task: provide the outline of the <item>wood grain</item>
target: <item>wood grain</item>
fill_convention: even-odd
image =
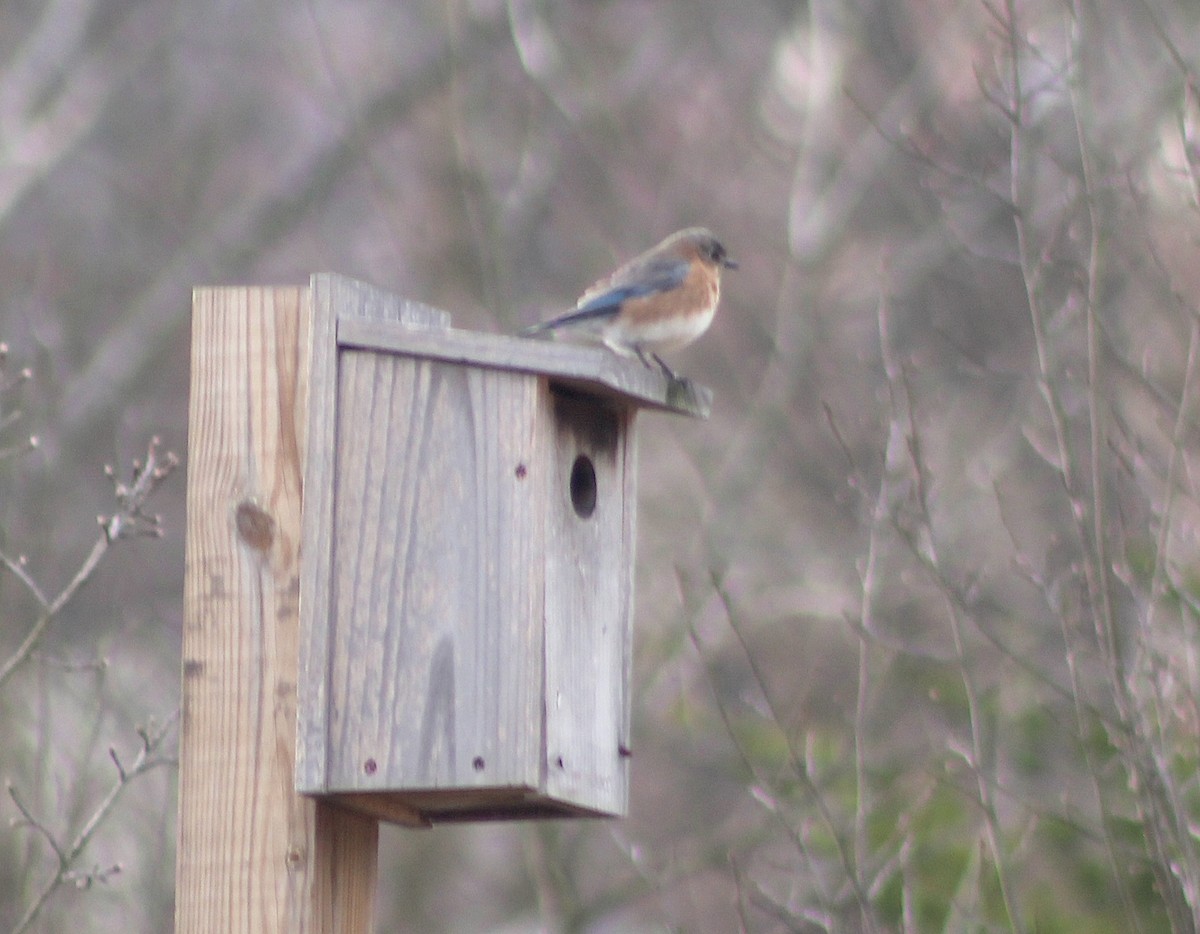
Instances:
[[[310,324],[307,288],[224,288],[196,290],[193,303],[183,680],[176,905],[177,932],[364,932],[371,929],[376,865],[377,822],[295,794],[293,787],[296,708],[300,528],[307,418]]]
[[[542,514],[534,472],[538,459],[538,381],[507,371],[454,365],[391,354],[347,350],[341,353],[337,452],[333,627],[339,635],[331,647],[329,784],[340,789],[428,789],[477,786],[538,787],[541,738],[541,618],[540,561],[544,550]]]

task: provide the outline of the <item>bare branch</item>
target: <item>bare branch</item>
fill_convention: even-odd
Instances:
[[[114,468],[106,465],[105,472],[114,482],[114,491],[120,510],[111,517],[99,517],[99,522],[109,543],[121,538],[140,536],[161,537],[161,516],[144,513],[143,508],[150,497],[178,465],[178,457],[170,450],[161,456],[158,450],[161,441],[156,435],[149,443],[145,460],[134,460],[131,479],[128,484],[117,480]]]
[[[792,773],[804,786],[808,795],[815,804],[828,833],[836,848],[841,866],[860,911],[862,923],[866,931],[874,930],[876,926],[874,911],[861,876],[861,869],[841,838],[836,821],[807,764],[812,758],[797,751],[769,690],[765,676],[745,639],[730,597],[716,572],[710,571],[710,580],[714,592],[720,600],[730,627],[736,638],[753,677],[756,687],[766,706],[769,721],[785,743]],[[719,698],[718,705],[730,736],[736,743],[736,737]],[[762,781],[749,757],[743,753],[743,760],[758,780]],[[691,632],[693,643],[700,649],[699,638],[693,627]]]
[[[25,585],[42,609],[48,609],[49,602],[42,590],[28,572],[26,556],[21,555],[14,559],[0,551],[0,562]]]
[[[0,667],[0,688],[30,656],[50,624],[92,576],[113,543],[118,540],[139,535],[161,536],[160,517],[145,514],[144,507],[151,496],[178,465],[178,459],[173,452],[159,453],[160,440],[156,437],[149,442],[145,462],[136,462],[129,485],[114,481],[114,492],[120,509],[110,517],[100,517],[102,532],[93,545],[92,549],[71,580],[54,599],[48,598],[26,569],[23,560],[14,560],[0,552],[0,562],[28,588],[40,605],[41,612],[21,644]]]
[[[43,822],[33,815],[17,792],[13,783],[9,782],[7,788],[10,798],[22,815],[23,819],[20,824],[31,828],[44,837],[56,855],[60,867],[60,871],[65,869],[69,862],[68,855],[60,846],[55,836]]]
[[[41,834],[48,842],[58,858],[58,869],[45,883],[13,930],[13,934],[20,934],[30,927],[55,891],[65,882],[73,882],[78,885],[82,879],[89,885],[96,881],[106,881],[109,876],[121,870],[119,864],[106,870],[92,870],[81,874],[72,872],[72,867],[109,816],[125,790],[139,777],[159,767],[170,764],[174,760],[158,755],[162,745],[173,730],[181,712],[177,708],[162,724],[151,729],[138,730],[143,742],[129,768],[122,768],[114,750],[110,749],[110,755],[117,767],[117,778],[80,830],[68,844],[60,844],[51,832],[24,806],[10,782],[9,793],[24,817],[26,823]]]

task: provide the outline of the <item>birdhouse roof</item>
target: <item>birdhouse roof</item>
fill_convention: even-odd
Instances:
[[[636,359],[620,357],[606,347],[539,340],[463,330],[437,324],[414,327],[400,321],[366,317],[341,317],[337,322],[337,344],[341,347],[361,347],[462,364],[519,371],[546,376],[554,383],[633,406],[662,410],[697,417],[707,417],[711,409],[712,391],[687,379],[669,380],[664,374]]]

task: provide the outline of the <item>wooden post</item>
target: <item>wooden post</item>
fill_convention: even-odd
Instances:
[[[309,288],[252,288],[198,289],[194,295],[188,468],[186,565],[176,905],[177,932],[364,932],[371,929],[376,875],[377,821],[294,793],[302,484],[305,465],[311,319]]]

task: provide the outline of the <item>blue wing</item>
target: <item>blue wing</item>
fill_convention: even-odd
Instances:
[[[591,320],[611,318],[617,314],[626,301],[677,288],[685,281],[690,265],[687,260],[675,258],[653,260],[616,273],[606,288],[586,294],[577,308],[565,314],[536,326],[533,330],[547,330]]]

